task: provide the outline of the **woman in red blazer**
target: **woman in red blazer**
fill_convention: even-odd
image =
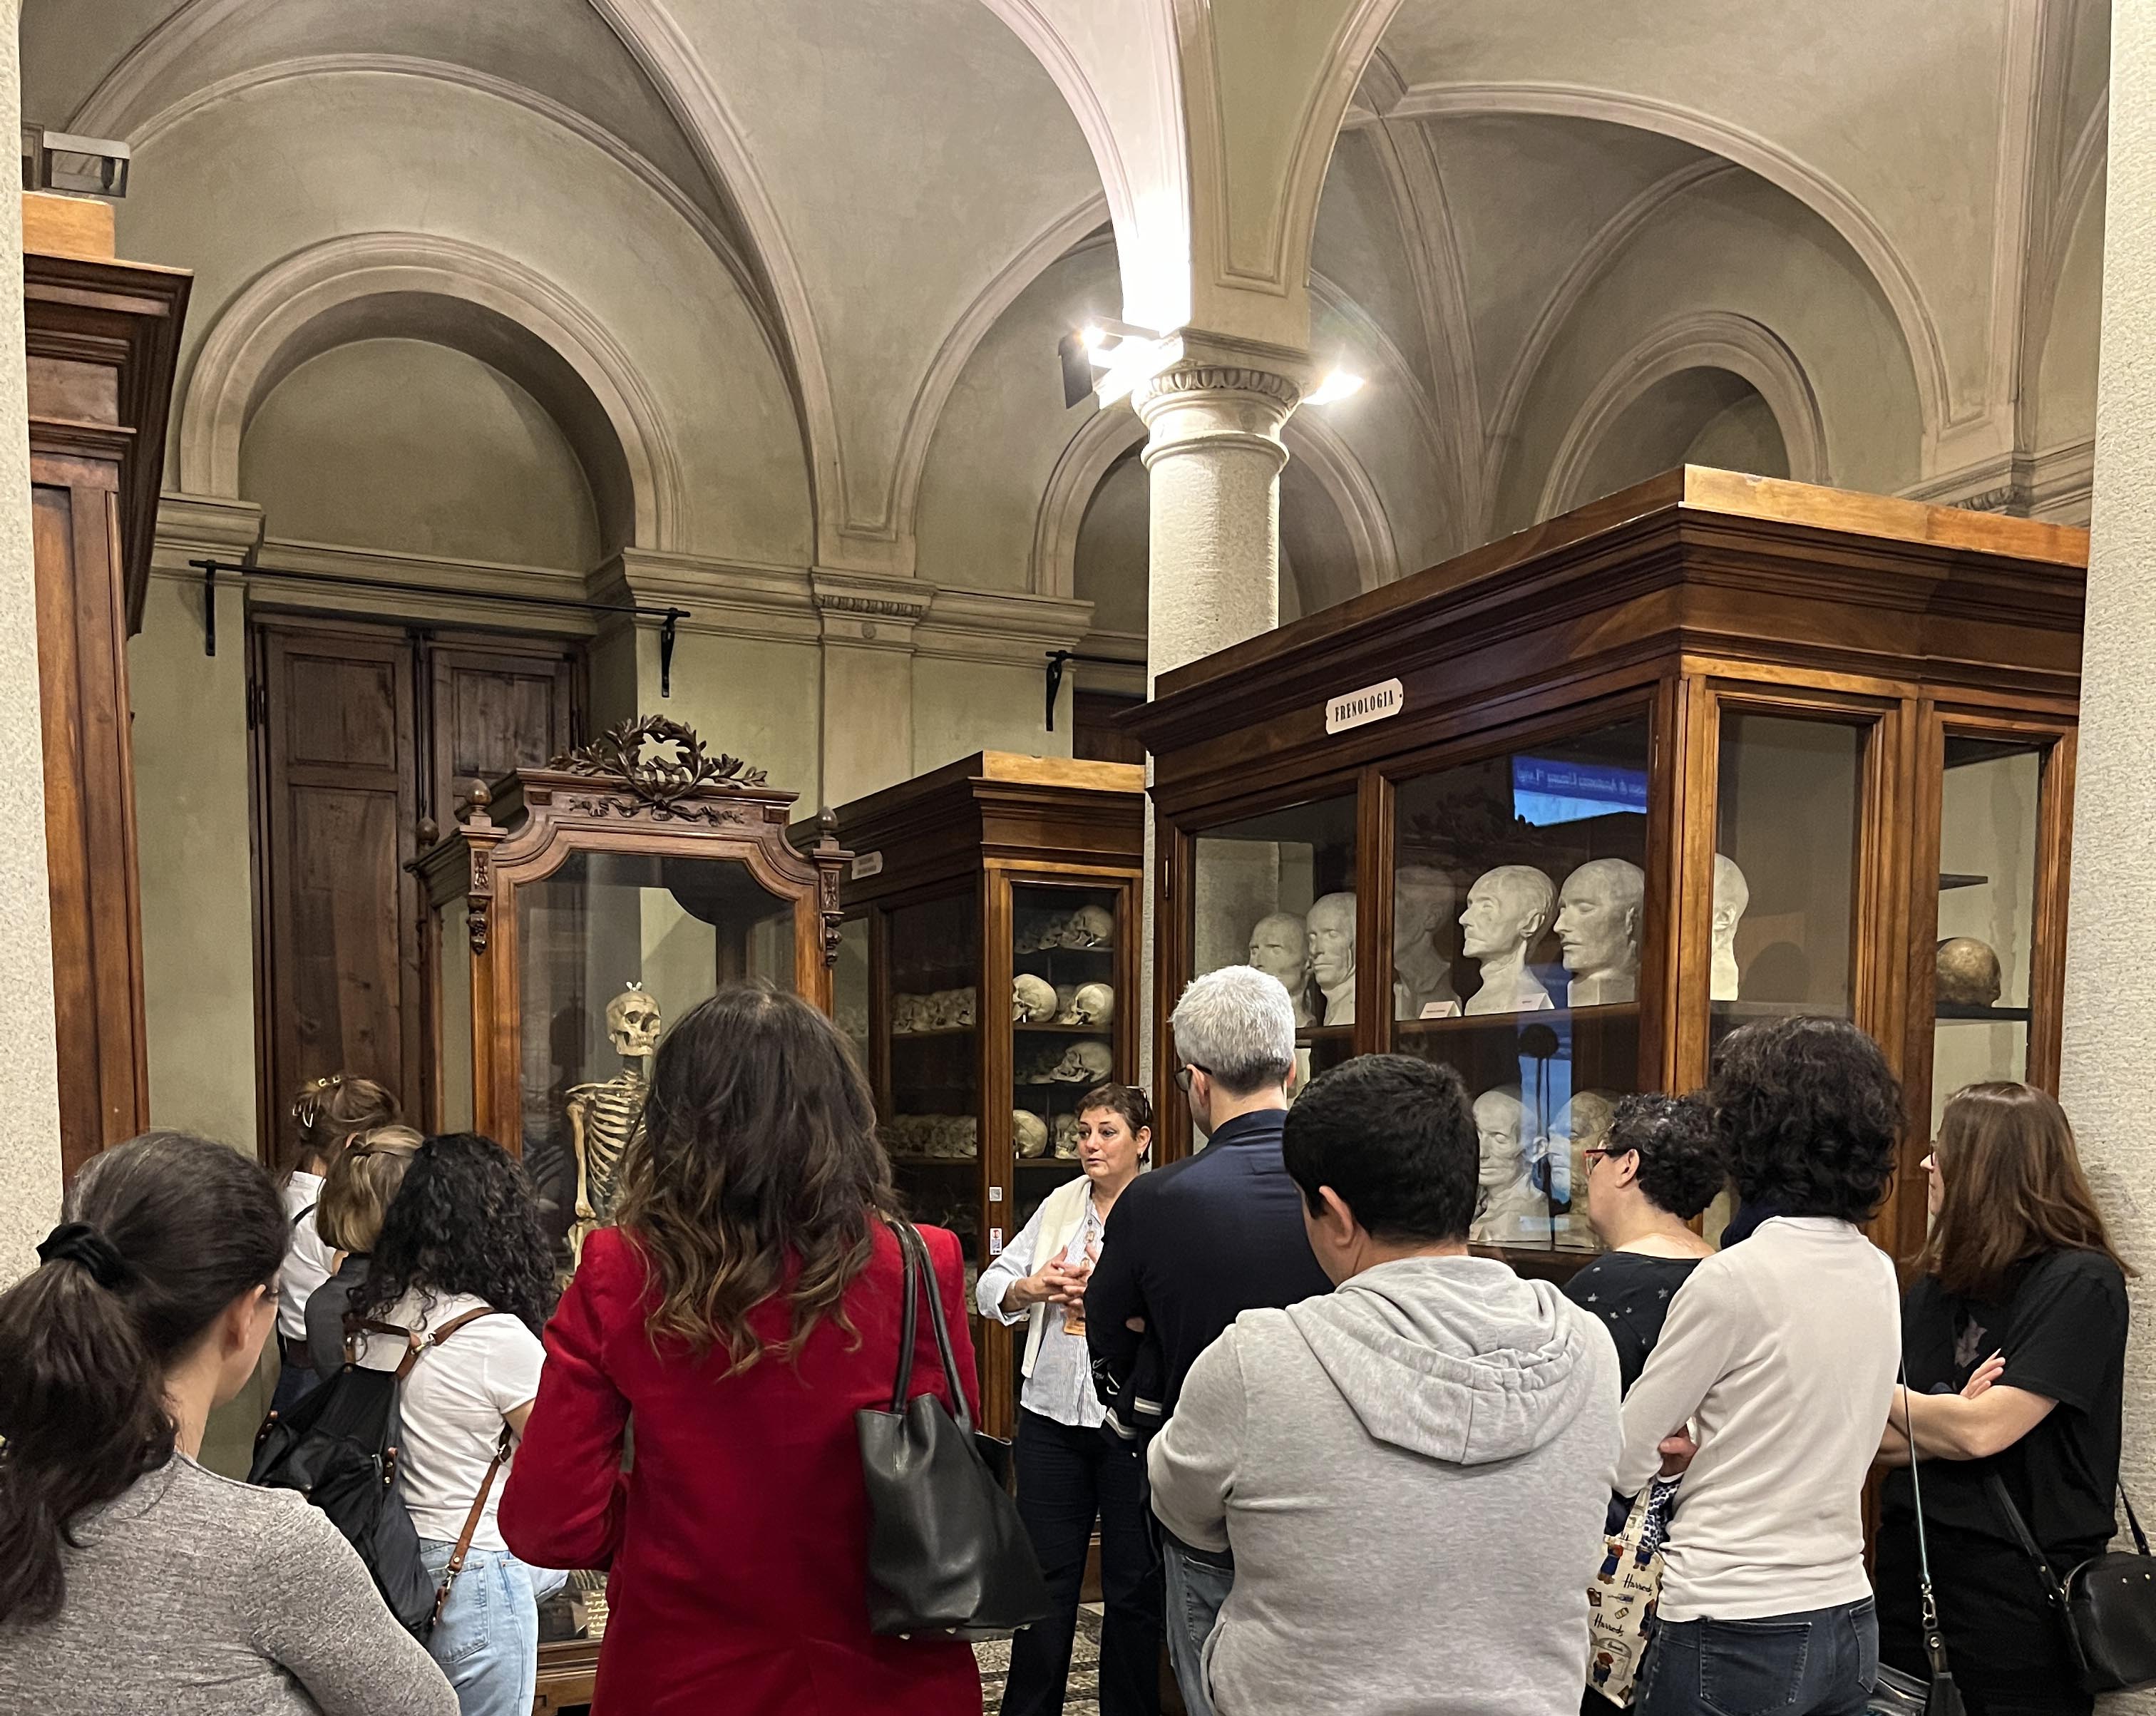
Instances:
[[[501,1508],[501,1527],[514,1553],[534,1565],[607,1570],[609,1616],[598,1665],[595,1716],[979,1716],[981,1692],[971,1649],[962,1643],[872,1637],[866,1621],[867,1508],[854,1423],[859,1409],[890,1405],[901,1316],[901,1252],[883,1218],[897,1208],[867,1088],[835,1028],[811,1006],[760,985],[729,988],[682,1019],[659,1047],[645,1114],[645,1140],[627,1159],[618,1228],[594,1232],[545,1338],[548,1359]],[[978,1410],[957,1238],[923,1229],[968,1400]],[[948,1398],[928,1318],[916,1332],[914,1390]],[[622,1469],[633,1416],[634,1467]]]

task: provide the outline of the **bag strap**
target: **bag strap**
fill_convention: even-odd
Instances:
[[[2133,1505],[2122,1482],[2118,1487],[2118,1495],[2124,1509],[2131,1534],[2137,1545],[2138,1553],[2145,1558],[2151,1554],[2150,1545],[2135,1513]]]
[[[972,1433],[973,1424],[957,1367],[932,1262],[921,1234],[909,1222],[891,1223],[903,1256],[905,1303],[901,1318],[901,1353],[892,1410],[895,1414],[905,1410],[911,1378],[916,1330],[916,1291],[925,1293],[942,1365],[950,1392],[953,1417],[962,1431]]]
[[[464,1566],[477,1527],[499,1472],[511,1455],[512,1431],[505,1423],[494,1455],[444,1570],[444,1575],[437,1591],[429,1624],[430,1630],[439,1620],[450,1595],[451,1589]],[[470,1316],[495,1314],[488,1312],[477,1312]],[[450,1328],[470,1318],[459,1318]]]
[[[1904,1415],[1903,1426],[1909,1456],[1919,1568],[1921,1624],[1928,1660],[1934,1683],[1943,1679],[1951,1683],[1951,1671],[1938,1614],[1928,1559],[1928,1535],[1924,1518],[1919,1467],[1921,1462],[1915,1435],[1905,1365],[1901,1370],[1900,1379]]]
[[[2063,1612],[2066,1605],[2066,1595],[2054,1568],[2033,1535],[1999,1473],[1994,1470],[1985,1473],[1984,1486],[1996,1509],[2004,1518],[2022,1549],[2035,1566],[2048,1602]]]

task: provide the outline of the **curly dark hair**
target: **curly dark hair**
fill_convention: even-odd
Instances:
[[[1645,1198],[1658,1208],[1689,1222],[1704,1210],[1722,1189],[1728,1177],[1710,1110],[1699,1097],[1637,1093],[1619,1102],[1603,1148],[1612,1159],[1637,1153],[1636,1182]]]
[[[1731,1178],[1745,1203],[1789,1216],[1830,1216],[1861,1223],[1876,1213],[1892,1184],[1903,1116],[1902,1091],[1875,1040],[1852,1025],[1839,1020],[1800,1017],[1747,1025],[1727,1037],[1717,1053],[1707,1097],[1715,1130]]]
[[[377,1316],[410,1291],[418,1291],[430,1307],[435,1296],[470,1294],[523,1322],[536,1335],[542,1330],[557,1293],[552,1257],[532,1186],[521,1164],[492,1139],[469,1133],[431,1136],[420,1146],[383,1219],[367,1279],[355,1302],[362,1316]]]

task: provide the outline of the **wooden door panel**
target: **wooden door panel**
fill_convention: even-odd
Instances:
[[[444,827],[454,819],[475,778],[491,781],[517,767],[541,766],[575,743],[575,663],[561,652],[473,640],[435,643],[429,647],[434,814]]]
[[[403,1066],[399,1026],[406,996],[396,912],[382,909],[399,875],[403,795],[395,789],[373,792],[295,784],[290,787],[288,807],[290,878],[286,902],[294,1004],[282,1022],[289,1033],[290,1085],[316,1072],[340,1068],[380,1079],[401,1092]]]

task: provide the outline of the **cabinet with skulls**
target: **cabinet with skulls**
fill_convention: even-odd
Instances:
[[[1596,1169],[1629,1133],[1628,1095],[1698,1090],[1731,1035],[1802,1015],[1852,1022],[1882,1045],[1908,1096],[1904,1163],[1874,1232],[1899,1254],[1924,1235],[1922,1145],[1954,1089],[1997,1078],[2056,1088],[2086,538],[2056,527],[1686,467],[1163,676],[1131,726],[1151,753],[1161,894],[1154,916],[1155,1063],[1173,1066],[1168,1005],[1191,977],[1233,962],[1265,970],[1287,991],[1304,1081],[1363,1053],[1399,1052],[1451,1069],[1472,1115],[1479,1164],[1469,1239],[1533,1272],[1561,1277],[1602,1245],[1635,1179]],[[1180,1093],[1163,1086],[1158,1143],[1172,1158],[1193,1141]],[[1714,1236],[1729,1206],[1707,1189],[1702,1207],[1677,1212]]]
[[[1137,1078],[1139,1010],[1128,1004],[1137,980],[1143,771],[1123,765],[983,753],[834,812],[839,838],[856,855],[843,891],[847,943],[865,950],[865,1061],[898,1192],[915,1218],[957,1231],[968,1255],[968,1285],[1054,1187],[1083,1172],[1077,1127],[1081,1098],[1101,1084]],[[977,1327],[987,1422],[1006,1434],[1015,1421],[1016,1353],[999,1328]]]

